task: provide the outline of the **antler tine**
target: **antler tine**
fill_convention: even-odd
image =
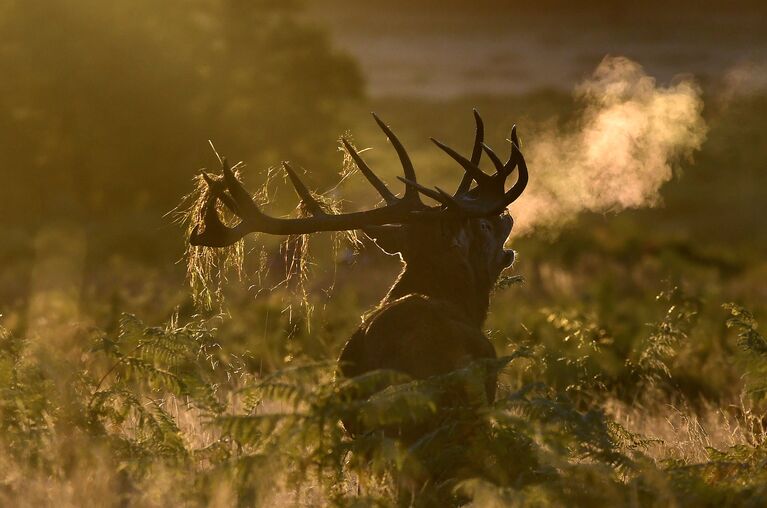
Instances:
[[[311,214],[315,216],[326,215],[324,211],[319,203],[300,179],[297,174],[292,168],[287,161],[283,161],[282,165],[289,177],[299,197],[309,210]]]
[[[505,164],[506,169],[510,167],[512,168],[509,173],[513,170],[513,163],[515,162],[515,158],[518,154],[520,145],[517,133],[517,127],[515,123],[512,127],[511,134],[510,133],[511,148],[509,158]]]
[[[473,114],[476,125],[475,138],[472,152],[471,161],[473,164],[478,165],[480,161],[482,153],[482,146],[484,138],[484,123],[477,109],[473,109]]]
[[[442,197],[449,209],[460,211],[467,214],[467,211],[463,205],[454,197],[440,188],[435,186],[435,188]]]
[[[214,197],[218,197],[231,212],[237,214],[237,206],[233,199],[226,192],[226,187],[222,177],[216,177],[207,173],[202,170],[201,175],[209,187],[209,191]]]
[[[496,173],[493,177],[499,191],[504,192],[505,182],[510,173],[514,170],[514,165],[503,164],[500,159],[494,151],[487,145],[483,144],[483,148],[493,163],[496,169]]]
[[[226,158],[221,158],[223,177],[215,177],[203,172],[203,177],[209,188],[209,195],[203,206],[202,215],[204,230],[200,233],[200,224],[196,225],[190,235],[190,244],[194,246],[224,247],[237,242],[247,233],[246,222],[257,219],[263,216],[244,187],[239,183]],[[218,200],[222,201],[226,207],[242,220],[236,227],[229,227],[224,224],[219,217],[216,205]]]
[[[414,182],[417,182],[415,171],[411,161],[403,145],[389,127],[374,113],[371,113],[379,126],[384,132],[396,150],[402,166],[405,178]],[[408,202],[413,203],[422,204],[420,200],[419,194],[416,189],[407,185],[402,199]]]
[[[471,160],[473,164],[478,166],[481,158],[483,141],[484,139],[484,123],[477,109],[473,109],[473,114],[476,126],[475,137],[472,153]],[[471,183],[473,179],[467,171],[463,176],[461,181],[454,195],[456,197],[466,193],[470,189]]]
[[[414,182],[404,177],[398,176],[397,178],[401,181],[407,186],[415,188],[419,192],[437,201],[446,206],[451,203],[445,201],[441,195],[436,191],[428,188],[416,182]]]
[[[522,193],[526,187],[529,179],[528,169],[524,157],[517,144],[518,140],[516,136],[516,128],[512,132],[512,150],[516,156],[516,160],[518,171],[518,178],[514,185],[505,193],[503,203],[504,208],[517,199]]]
[[[358,153],[345,138],[340,138],[345,148],[352,158],[359,169],[378,192],[387,204],[391,205],[397,203],[398,199],[378,177],[374,173],[365,162]]]
[[[487,145],[483,143],[482,146],[483,149],[490,159],[495,167],[498,174],[503,174],[505,170],[505,166],[496,153]]]
[[[262,215],[260,211],[253,201],[250,195],[237,178],[228,163],[225,156],[221,162],[223,175],[223,179],[231,196],[237,207],[239,216],[244,220],[249,216],[253,216],[257,217]]]
[[[485,186],[492,183],[492,177],[483,172],[478,166],[458,153],[448,146],[433,138],[430,138],[436,145],[444,151],[463,167],[468,174],[476,181],[479,186]]]

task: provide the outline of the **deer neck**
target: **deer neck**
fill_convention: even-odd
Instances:
[[[466,321],[481,328],[486,318],[489,306],[489,296],[493,284],[488,281],[484,281],[471,270],[436,266],[432,263],[423,263],[411,262],[406,263],[397,280],[381,303],[383,305],[399,298],[412,294],[419,294],[451,304],[459,312],[465,316]]]

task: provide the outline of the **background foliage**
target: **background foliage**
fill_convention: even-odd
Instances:
[[[53,216],[103,221],[131,211],[157,217],[173,207],[194,169],[211,160],[207,139],[250,161],[257,169],[274,163],[280,157],[294,159],[324,172],[331,161],[339,128],[338,105],[362,96],[362,81],[354,61],[333,51],[326,35],[316,27],[296,17],[296,2],[215,0],[155,2],[33,1],[3,1],[0,71],[11,78],[2,82],[3,137],[14,141],[3,144],[0,160],[4,180],[23,173],[1,192],[7,218],[37,224]]]

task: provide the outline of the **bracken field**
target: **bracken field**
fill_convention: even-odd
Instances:
[[[0,506],[589,506],[767,506],[767,337],[758,324],[767,320],[767,55],[767,37],[756,28],[767,16],[759,3],[686,16],[693,3],[635,10],[586,1],[580,11],[558,1],[535,7],[483,1],[471,9],[460,2],[243,2],[235,0],[76,2],[0,0],[0,20],[0,368]],[[467,153],[474,134],[472,107],[483,113],[488,143],[505,155],[511,125],[517,124],[530,172],[530,188],[510,209],[516,223],[509,242],[518,257],[494,287],[485,330],[499,356],[441,376],[417,380],[388,370],[347,378],[337,375],[337,358],[364,315],[380,301],[400,271],[400,260],[382,253],[363,235],[323,233],[294,239],[254,234],[224,251],[186,245],[205,189],[199,168],[218,172],[218,153],[238,162],[241,178],[273,215],[294,214],[298,201],[278,165],[290,159],[327,205],[349,210],[374,207],[378,199],[340,147],[339,136],[347,136],[396,193],[399,189],[397,157],[368,113],[376,110],[406,144],[421,180],[452,189],[461,169],[428,141],[431,135]],[[340,422],[353,418],[374,429],[430,421],[429,433],[408,442],[376,430],[352,437]],[[547,52],[557,50],[573,68],[550,66],[560,86],[545,82]],[[500,376],[495,400],[488,400],[482,385],[491,370]],[[505,47],[517,38],[528,59],[485,49]],[[568,38],[587,25],[594,30],[572,42],[551,33],[557,24]],[[459,390],[462,403],[438,410],[440,399]],[[441,51],[459,49],[454,65]]]

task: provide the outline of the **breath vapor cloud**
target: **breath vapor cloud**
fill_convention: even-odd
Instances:
[[[603,213],[658,205],[660,187],[672,178],[674,164],[681,160],[689,159],[705,140],[706,126],[701,114],[703,105],[700,90],[691,79],[680,79],[668,87],[658,86],[653,78],[647,75],[639,64],[622,57],[607,57],[600,64],[591,77],[576,87],[575,94],[584,107],[577,120],[564,131],[554,126],[529,135],[530,142],[523,147],[531,172],[530,184],[521,198],[512,205],[517,235],[524,235],[540,228],[553,232],[575,219],[582,211]]]

